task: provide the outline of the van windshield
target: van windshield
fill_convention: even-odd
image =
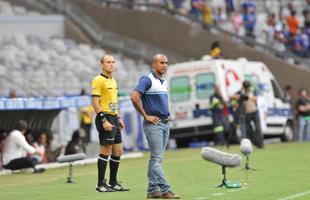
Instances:
[[[214,92],[215,81],[214,74],[212,73],[204,73],[202,74],[198,74],[196,77],[196,94],[198,99],[204,99],[210,97]]]
[[[251,75],[247,74],[249,75],[245,75],[245,80],[250,82],[251,84],[251,85],[257,94],[262,94],[263,91],[264,93],[264,89],[263,89],[261,84],[260,84],[255,76]]]
[[[170,93],[171,98],[170,96],[172,102],[179,102],[188,101],[190,98],[191,87],[190,86],[189,77],[187,76],[181,76],[179,77],[175,77],[171,79]]]

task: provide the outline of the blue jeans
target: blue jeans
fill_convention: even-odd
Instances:
[[[310,120],[305,120],[303,116],[299,116],[298,119],[298,142],[307,141],[305,140],[310,140]]]
[[[158,191],[164,193],[171,190],[169,183],[165,180],[162,167],[163,156],[169,139],[169,132],[170,128],[169,123],[165,124],[161,122],[156,125],[148,122],[144,122],[143,127],[146,138],[148,142],[150,153],[150,157],[148,167],[148,171],[147,175],[149,184],[148,185],[147,194],[151,194]]]

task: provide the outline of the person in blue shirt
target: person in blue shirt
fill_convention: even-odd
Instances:
[[[256,20],[255,5],[252,3],[246,3],[242,5],[243,10],[244,8],[243,19],[244,23],[246,32],[246,36],[248,37],[255,38],[254,31],[255,26],[256,22]]]
[[[180,197],[174,193],[173,193],[169,184],[164,177],[162,166],[163,158],[166,147],[168,143],[170,126],[169,124],[170,114],[168,106],[168,86],[166,81],[163,76],[167,70],[168,64],[168,60],[166,56],[162,54],[158,54],[153,57],[152,64],[152,71],[147,75],[141,77],[138,84],[131,95],[131,100],[136,109],[144,118],[143,127],[146,138],[148,142],[150,153],[150,157],[148,167],[148,181],[147,198],[179,199]]]

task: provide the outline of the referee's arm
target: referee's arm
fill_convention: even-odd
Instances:
[[[94,109],[98,116],[99,114],[100,116],[100,114],[102,111],[100,104],[99,105],[100,96],[93,95],[92,98],[92,104]],[[109,121],[105,119],[106,120],[102,121],[102,125],[105,130],[108,131],[112,131],[113,127],[114,127]]]
[[[101,96],[92,96],[92,105],[96,113],[100,113],[102,111],[99,103],[100,97]]]

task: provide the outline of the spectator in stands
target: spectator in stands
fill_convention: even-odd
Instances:
[[[309,13],[310,11],[310,0],[306,0],[306,5],[307,3],[306,8],[306,9]]]
[[[17,98],[17,94],[15,89],[11,89],[9,92],[9,94],[8,98]]]
[[[223,57],[223,53],[222,53],[220,45],[218,41],[216,41],[212,43],[211,48],[211,52],[210,54],[213,59],[219,59]]]
[[[222,7],[218,7],[216,11],[215,11],[213,16],[214,22],[216,25],[222,28],[223,28],[225,22],[227,21],[227,16],[225,12],[225,11],[222,10]]]
[[[282,5],[281,4],[280,11],[280,17],[282,22],[285,23],[287,19],[290,15],[291,11],[295,10],[294,9],[293,5],[290,1],[287,5],[288,6]]]
[[[234,0],[226,0],[226,9],[229,15],[230,14],[232,13],[237,10],[235,8],[235,4]]]
[[[95,114],[92,105],[88,105],[90,106],[81,107],[80,110],[80,126],[83,130],[84,128],[85,134],[84,141],[83,141],[86,146],[90,141],[91,128],[93,120],[94,114]],[[85,96],[86,94],[85,90],[83,89],[80,94],[81,96]]]
[[[241,33],[240,31],[243,24],[243,20],[242,16],[238,10],[235,10],[231,15],[231,17],[230,17],[233,29],[233,32],[238,35],[242,34]]]
[[[303,54],[302,57],[309,58],[309,38],[306,32],[306,31],[305,27],[303,27],[299,30],[301,30],[300,37],[299,35],[302,46],[303,50]]]
[[[201,10],[200,10],[202,14],[204,24],[206,25],[210,25],[213,24],[213,20],[212,9],[211,5],[206,1],[205,3],[201,5]]]
[[[304,20],[303,25],[305,28],[307,30],[310,24],[310,18],[309,11],[305,9],[305,11],[304,9],[302,13]]]
[[[182,16],[182,14],[186,14],[185,10],[184,12],[184,8],[183,6],[184,0],[173,0],[173,8],[176,13],[180,13]]]
[[[273,14],[269,14],[267,18],[266,23],[267,26],[266,27],[263,31],[265,33],[266,37],[266,44],[267,44],[272,46],[274,42],[275,30],[275,15]]]
[[[35,160],[34,160],[29,157],[25,157],[27,156],[23,153],[25,152],[33,154],[41,154],[36,149],[28,144],[26,140],[24,135],[27,129],[27,124],[25,121],[21,120],[17,123],[15,130],[11,131],[6,140],[5,143],[3,151],[3,166],[5,169],[16,170],[26,168],[33,168],[33,173],[39,173],[45,171],[45,169],[41,168],[35,168],[36,163]]]
[[[79,130],[77,130],[73,132],[72,138],[67,145],[65,149],[65,155],[67,155],[79,153],[85,153],[85,146],[83,145],[83,141]]]
[[[254,31],[255,26],[256,22],[256,16],[255,9],[255,5],[251,3],[243,3],[242,7],[243,7],[244,12],[243,13],[243,20],[245,28],[246,34],[246,36],[251,38],[255,38]]]
[[[283,52],[285,52],[286,48],[287,39],[283,31],[282,25],[281,24],[277,24],[275,27],[274,40],[274,48],[279,52],[281,53],[277,53],[277,57],[278,56],[282,58],[283,58],[283,55],[280,54]]]
[[[302,88],[299,91],[299,97],[296,103],[296,107],[298,114],[297,113],[298,121],[298,142],[307,141],[305,140],[310,140],[310,99],[308,95],[308,91],[306,89]]]
[[[297,34],[290,33],[289,38],[288,36],[287,44],[290,51],[294,54],[298,56],[303,56],[303,54],[304,50],[300,40],[299,41],[296,35]]]
[[[297,31],[300,25],[300,23],[296,16],[296,12],[297,11],[293,10],[290,15],[286,20],[288,28],[289,28],[289,31],[291,35],[296,35],[297,33]]]
[[[194,16],[195,19],[200,19],[201,15],[200,9],[202,5],[204,2],[201,0],[191,0],[191,9],[190,13]]]

